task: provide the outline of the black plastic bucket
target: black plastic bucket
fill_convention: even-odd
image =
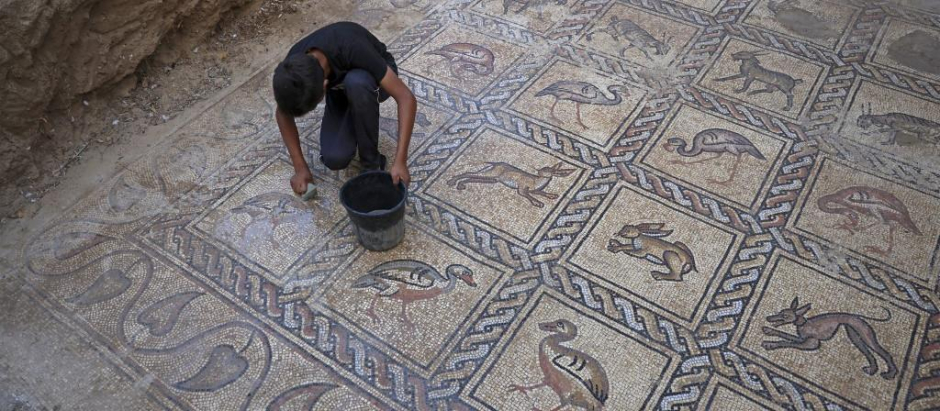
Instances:
[[[388,172],[380,171],[370,171],[362,174],[346,182],[340,190],[340,199],[352,222],[359,241],[366,249],[377,251],[383,251],[396,247],[402,240],[405,232],[404,213],[408,192],[404,184],[393,185],[391,176]]]

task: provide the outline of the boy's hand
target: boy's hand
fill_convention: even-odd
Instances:
[[[404,162],[396,161],[392,167],[390,171],[392,178],[393,184],[397,185],[401,180],[407,187],[410,183],[410,174],[407,166]]]
[[[390,67],[386,69],[386,74],[380,83],[380,87],[388,93],[396,102],[398,106],[398,145],[395,156],[396,160],[390,171],[394,185],[402,182],[406,185],[410,184],[410,176],[407,163],[410,141],[415,121],[417,106],[417,101],[414,95]]]
[[[306,192],[308,183],[313,183],[313,177],[311,173],[308,169],[303,169],[305,170],[296,171],[290,180],[291,187],[296,194],[303,194]]]
[[[276,111],[275,117],[284,142],[288,150],[292,164],[295,170],[295,174],[291,177],[290,182],[292,188],[294,192],[301,195],[305,193],[307,188],[307,184],[313,182],[312,175],[304,158],[299,139],[299,135],[294,117],[283,113],[279,107]]]

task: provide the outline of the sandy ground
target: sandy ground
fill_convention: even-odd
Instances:
[[[94,181],[99,172],[84,168],[90,165],[119,169],[138,149],[145,148],[183,123],[203,106],[242,82],[262,65],[280,53],[294,40],[330,16],[318,11],[325,7],[342,15],[355,13],[356,6],[344,3],[334,6],[322,1],[276,0],[257,0],[231,14],[221,22],[210,36],[197,43],[181,42],[162,44],[152,56],[141,63],[136,72],[114,87],[102,90],[73,101],[71,107],[46,113],[38,133],[58,142],[64,150],[35,152],[33,161],[42,163],[43,175],[28,177],[29,183],[18,186],[14,192],[2,191],[7,198],[0,198],[0,204],[7,205],[0,214],[0,227],[12,219],[32,218],[43,207],[55,207],[50,201],[38,201],[52,191],[75,191],[86,180]],[[109,153],[120,153],[119,157],[111,157]]]
[[[50,138],[68,139],[71,148],[66,155],[48,157],[43,160],[61,164],[54,173],[18,190],[24,201],[11,215],[0,216],[0,231],[5,251],[21,240],[23,234],[48,221],[44,216],[54,215],[85,195],[105,178],[124,168],[182,125],[235,89],[265,65],[277,59],[295,41],[324,22],[345,19],[369,21],[368,14],[360,12],[360,7],[350,2],[311,0],[263,0],[252,4],[222,22],[212,36],[197,44],[167,44],[142,64],[134,76],[128,77],[121,86],[74,102],[84,108],[77,117],[70,110],[49,115],[50,130]]]

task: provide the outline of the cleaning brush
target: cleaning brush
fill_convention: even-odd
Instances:
[[[316,196],[317,192],[316,186],[312,183],[308,183],[306,192],[300,197],[304,201],[308,201],[312,199]]]

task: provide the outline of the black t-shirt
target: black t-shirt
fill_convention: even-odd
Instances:
[[[379,84],[387,72],[387,67],[391,67],[397,74],[397,66],[393,56],[387,51],[387,47],[363,26],[352,22],[339,22],[322,27],[301,40],[289,50],[288,56],[300,53],[305,53],[314,48],[321,50],[327,57],[332,70],[328,81],[334,85],[341,84],[348,70],[357,69],[363,69],[370,73]]]

